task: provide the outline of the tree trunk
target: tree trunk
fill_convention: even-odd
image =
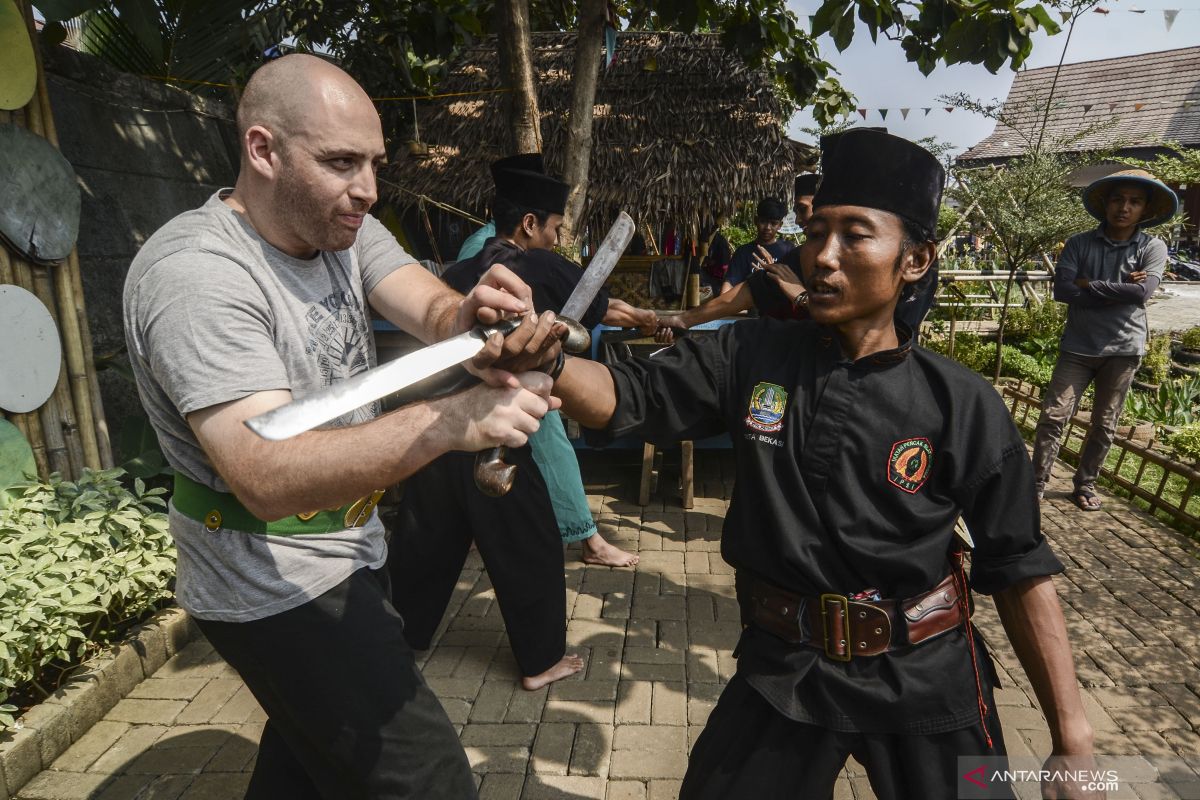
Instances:
[[[513,90],[505,95],[511,125],[508,155],[542,151],[542,140],[540,128],[540,113],[534,81],[528,0],[500,0],[496,8],[499,20],[498,57],[503,85]]]
[[[1003,301],[997,339],[997,349],[994,367],[993,384],[999,382],[1003,364],[1003,352],[1004,336],[1009,307],[1009,296],[1014,282],[1018,264],[1013,262],[1010,267],[1002,299]]]
[[[563,179],[570,187],[560,238],[563,247],[577,251],[576,240],[581,230],[588,188],[590,160],[593,142],[592,136],[594,104],[600,66],[607,6],[607,0],[582,0],[579,4],[579,28],[576,49],[572,89],[572,102],[568,119],[568,128]]]

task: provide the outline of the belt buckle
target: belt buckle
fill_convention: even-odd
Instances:
[[[849,662],[852,657],[850,642],[850,635],[849,600],[846,596],[829,593],[820,595],[822,623],[823,621],[824,651],[827,657],[835,661]],[[830,634],[830,613],[827,605],[830,601],[841,608],[842,614],[842,625],[839,633],[844,655],[831,651],[830,644],[832,638]]]

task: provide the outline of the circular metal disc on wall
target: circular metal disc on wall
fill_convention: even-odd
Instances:
[[[74,170],[58,150],[45,139],[20,126],[0,124],[0,234],[16,251],[32,261],[46,264],[62,261],[70,254],[78,235],[81,198]],[[1,5],[11,0],[0,0]]]
[[[0,284],[0,320],[4,321],[4,333],[0,338],[0,407],[9,412],[27,413],[40,407],[52,394],[59,378],[62,355],[61,341],[55,324],[45,305],[33,294],[19,287]]]
[[[0,0],[0,109],[13,110],[21,108],[28,104],[36,89],[37,69],[33,47],[24,18],[13,0]]]

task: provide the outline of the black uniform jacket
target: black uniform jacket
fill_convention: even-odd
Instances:
[[[536,249],[526,251],[498,237],[493,237],[486,242],[482,250],[471,258],[454,264],[443,273],[442,279],[453,288],[463,293],[469,292],[490,267],[498,263],[509,268],[531,287],[536,311],[540,313],[549,310],[558,312],[567,301],[584,272],[580,266],[550,250]],[[609,299],[608,295],[602,288],[578,321],[589,331],[601,322],[607,311]]]
[[[801,596],[876,590],[881,598],[908,598],[933,588],[947,574],[956,518],[963,516],[974,539],[970,580],[976,591],[991,594],[1025,578],[1057,573],[1063,569],[1041,533],[1030,459],[999,395],[981,377],[954,362],[911,344],[911,332],[898,325],[903,345],[853,362],[843,358],[834,333],[814,323],[760,319],[728,325],[711,337],[686,339],[649,359],[636,359],[611,367],[619,403],[605,435],[635,434],[658,444],[730,432],[736,452],[736,481],[723,529],[722,555],[744,578],[749,573]],[[975,678],[965,633],[958,629],[915,647],[842,663],[811,647],[791,644],[751,625],[740,641],[739,671],[786,717],[844,731],[926,734],[958,729],[978,721]],[[983,680],[995,679],[989,658],[980,651]]]

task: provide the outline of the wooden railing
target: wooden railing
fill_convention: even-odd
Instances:
[[[1110,456],[1100,474],[1125,493],[1144,502],[1151,514],[1160,513],[1192,531],[1200,531],[1200,473],[1193,467],[1176,461],[1169,454],[1157,449],[1152,438],[1144,445],[1119,435],[1113,439],[1113,450],[1117,451],[1115,463]],[[1041,409],[1040,388],[1027,383],[1003,386],[1002,394],[1017,425],[1026,430],[1034,430]],[[1066,439],[1060,451],[1060,458],[1077,464],[1084,439],[1090,429],[1090,422],[1074,415],[1067,424]]]

